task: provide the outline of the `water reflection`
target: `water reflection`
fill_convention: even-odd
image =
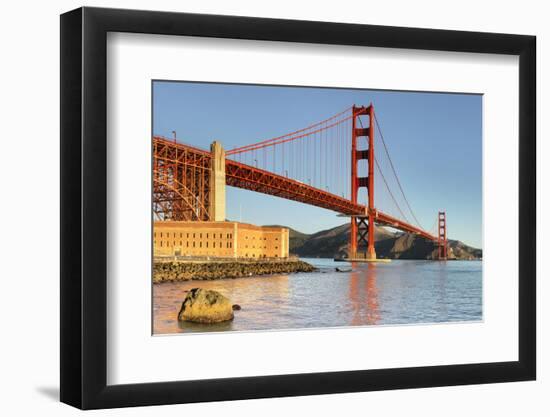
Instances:
[[[378,296],[376,264],[367,264],[365,269],[356,269],[358,264],[352,263],[353,270],[350,274],[349,293],[349,298],[352,306],[353,314],[351,325],[363,325],[361,324],[373,325],[377,324],[380,318]]]
[[[437,288],[436,295],[437,293],[437,308],[441,317],[448,317],[447,302],[447,287],[446,283],[447,273],[446,274],[447,266],[447,261],[440,261],[435,264],[435,268],[437,269],[437,278],[436,282]]]
[[[330,260],[310,259],[308,261],[319,268],[318,272],[310,273],[229,279],[213,281],[193,281],[153,285],[153,333],[158,334],[173,333],[265,330],[422,323],[482,320],[482,297],[481,262],[460,262],[394,261],[389,264],[352,264],[352,272],[335,272],[335,266],[343,266]],[[188,290],[197,287],[218,291],[229,298],[232,303],[241,305],[242,310],[235,312],[235,319],[231,322],[209,325],[178,322],[177,315]]]

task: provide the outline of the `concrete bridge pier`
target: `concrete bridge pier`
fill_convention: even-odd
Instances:
[[[210,190],[209,201],[209,207],[210,221],[226,221],[226,195],[225,190],[226,186],[225,155],[225,151],[219,141],[214,141],[211,145],[211,168],[209,185]]]

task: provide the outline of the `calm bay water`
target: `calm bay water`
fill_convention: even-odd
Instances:
[[[387,264],[350,264],[324,259],[303,259],[319,268],[319,272],[267,276],[209,281],[191,281],[153,285],[154,333],[159,334],[204,331],[241,331],[375,325],[388,325],[466,321],[482,320],[482,263],[478,261],[452,261],[444,262],[395,260]],[[185,291],[195,287],[216,290],[228,297],[232,302],[241,306],[243,310],[235,311],[235,319],[230,322],[212,325],[204,325],[178,322],[177,315],[185,295]],[[335,272],[337,266],[352,266],[352,272]]]

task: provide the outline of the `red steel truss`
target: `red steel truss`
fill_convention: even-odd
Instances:
[[[154,137],[153,144],[153,211],[156,217],[161,220],[198,220],[205,221],[210,219],[209,210],[210,153],[190,146],[180,144],[161,137]]]

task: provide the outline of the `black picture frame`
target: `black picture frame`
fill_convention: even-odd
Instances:
[[[536,378],[536,53],[536,38],[532,36],[287,20],[84,7],[64,14],[61,18],[61,328],[61,401],[83,409],[105,408],[351,392],[532,380]],[[106,42],[108,32],[121,32],[327,44],[516,55],[519,59],[519,330],[519,361],[505,362],[265,376],[107,386],[107,276],[106,272],[107,214],[107,177]]]

